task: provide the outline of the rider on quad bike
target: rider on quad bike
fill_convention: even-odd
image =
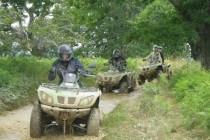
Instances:
[[[159,64],[157,63],[162,63],[162,58],[160,52],[157,50],[159,50],[159,46],[155,45],[153,47],[153,52],[150,53],[147,57],[143,59],[143,61],[147,61],[148,63],[148,65]]]
[[[70,46],[66,44],[61,44],[63,45],[60,45],[58,50],[59,58],[55,60],[49,72],[48,79],[50,80],[54,80],[56,77],[56,72],[60,78],[59,85],[63,82],[62,70],[67,70],[68,66],[70,68],[70,72],[76,74],[78,70],[80,71],[81,75],[83,75],[87,73],[87,72],[82,65],[78,59],[72,56],[72,48],[68,47]]]
[[[97,75],[97,79],[96,81],[97,85],[102,92],[104,92],[104,91],[108,93],[114,90],[120,91],[118,92],[121,93],[128,93],[132,91],[133,91],[136,86],[136,81],[134,75],[135,75],[134,72],[127,70],[126,69],[126,61],[123,54],[117,49],[113,51],[111,59],[108,62],[109,66],[109,70],[108,71],[100,72]]]
[[[112,59],[109,59],[108,63],[112,65],[112,66],[116,68],[121,72],[125,71],[126,63],[126,61],[124,55],[123,56],[122,52],[120,52],[118,49],[114,50],[111,58]]]
[[[163,73],[166,73],[167,78],[170,79],[172,75],[172,73],[169,67],[170,67],[170,64],[164,64],[164,58],[162,52],[162,47],[160,46],[154,45],[153,48],[153,52],[149,54],[150,55],[143,59],[143,61],[146,61],[147,59],[148,64],[145,66],[140,66],[138,69],[138,81],[139,85],[141,85],[145,83],[145,80],[149,81],[149,82],[156,78],[158,79],[159,78],[159,74],[162,70]]]
[[[92,87],[87,87],[81,86],[81,83],[79,83],[79,79],[80,75],[85,76],[95,76],[85,71],[83,67],[77,59],[71,56],[71,48],[65,44],[60,46],[58,51],[60,58],[55,61],[53,65],[49,74],[49,79],[51,80],[55,79],[56,73],[60,76],[60,81],[59,85],[48,83],[42,83],[37,90],[38,99],[35,103],[31,114],[30,125],[30,136],[34,138],[38,138],[45,134],[45,131],[47,127],[54,125],[62,126],[64,136],[66,133],[74,134],[76,129],[87,133],[87,135],[94,136],[98,136],[99,132],[100,113],[99,108],[99,104],[101,96],[101,92],[99,89]]]

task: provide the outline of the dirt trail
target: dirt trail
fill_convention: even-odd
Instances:
[[[0,116],[0,140],[33,140],[30,137],[29,133],[29,129],[30,117],[33,105],[31,104],[17,110],[5,112],[4,114]],[[100,104],[101,116],[103,116],[113,110],[114,108],[122,99],[130,97],[135,97],[137,94],[137,92],[134,92],[130,94],[110,94],[112,93],[103,94],[102,97]],[[66,135],[68,136],[63,136],[62,133],[50,132],[41,138],[41,140],[61,140],[65,139],[78,140],[94,140],[101,139],[103,136],[102,130],[100,130],[99,138],[94,137],[82,136],[72,136]]]

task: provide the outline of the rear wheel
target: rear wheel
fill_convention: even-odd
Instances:
[[[169,69],[168,68],[166,74],[167,72],[167,79],[171,79],[172,75],[172,71]]]
[[[37,102],[34,106],[34,107],[31,114],[30,125],[30,136],[34,138],[40,138],[44,131],[44,128],[42,126],[42,114],[43,114],[41,109],[41,105],[38,103]]]
[[[91,111],[88,121],[87,126],[87,135],[92,136],[98,136],[99,134],[100,120],[100,116],[99,109],[97,108],[93,108]]]
[[[102,85],[98,85],[98,87],[101,91],[102,93],[103,91],[103,86]]]
[[[136,87],[136,79],[134,78],[132,78],[131,83],[131,87],[128,92],[130,92],[134,91],[134,90]]]
[[[111,92],[113,87],[109,86],[106,86],[105,88],[105,92],[108,93],[110,93]]]
[[[133,89],[136,88],[136,79],[134,78],[132,82],[132,85]]]
[[[120,83],[119,92],[122,93],[126,93],[128,88],[128,86],[127,82],[123,81]]]
[[[145,79],[146,80],[144,76],[140,75],[139,74],[138,84],[141,85],[145,83]]]

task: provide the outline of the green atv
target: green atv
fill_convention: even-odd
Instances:
[[[71,134],[75,132],[75,130],[81,130],[89,135],[98,136],[99,132],[99,123],[100,119],[99,108],[99,103],[101,95],[102,94],[100,90],[95,88],[89,88],[81,87],[78,81],[79,77],[78,75],[71,73],[67,73],[63,74],[64,79],[63,83],[59,86],[52,84],[43,84],[39,86],[38,90],[38,101],[34,105],[31,115],[30,124],[30,136],[34,138],[39,138],[44,134],[45,130],[48,126],[55,125],[60,126],[63,130],[64,136],[67,132]],[[90,76],[89,74],[84,76]]]
[[[96,82],[99,89],[103,92],[111,92],[112,90],[119,89],[120,94],[121,93],[124,93],[133,91],[136,86],[136,81],[134,77],[134,73],[129,71],[121,72],[119,72],[117,68],[111,66],[109,70],[106,72],[99,72],[97,75],[97,80]]]
[[[149,82],[150,82],[154,79],[159,77],[159,73],[162,71],[163,73],[167,73],[166,74],[167,79],[170,79],[172,75],[172,71],[170,69],[170,65],[168,64],[164,64],[158,63],[160,64],[156,64],[144,66],[142,67],[141,65],[138,69],[138,78],[137,80],[139,85],[140,85],[144,84],[146,80]]]

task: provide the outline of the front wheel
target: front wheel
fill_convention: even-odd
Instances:
[[[140,75],[139,74],[138,83],[139,85],[143,85],[144,84],[146,79],[145,78],[144,76]]]
[[[171,79],[172,75],[172,71],[169,69],[167,69],[167,79]]]
[[[100,120],[100,116],[99,109],[97,108],[93,108],[91,111],[88,121],[87,126],[87,135],[92,136],[98,136],[99,134]]]
[[[34,107],[31,114],[30,125],[30,136],[34,138],[40,138],[41,136],[43,131],[41,130],[43,129],[42,126],[42,114],[41,105],[38,103],[37,102],[34,106]]]
[[[104,92],[103,89],[104,88],[101,84],[100,86],[98,83],[96,87],[100,89],[98,90],[101,90],[102,94]]]
[[[128,88],[128,86],[127,82],[124,81],[120,83],[119,92],[122,93],[126,93]]]
[[[132,78],[131,83],[131,88],[128,89],[128,91],[129,93],[133,91],[134,91],[134,90],[136,87],[136,79],[134,78]]]

